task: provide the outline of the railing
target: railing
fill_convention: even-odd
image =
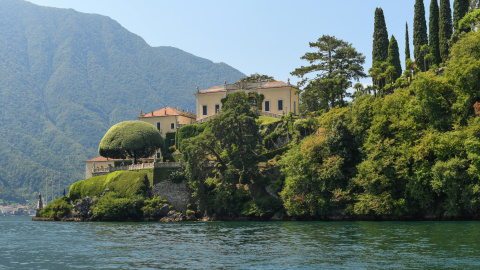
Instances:
[[[92,168],[92,174],[106,174],[117,171],[129,171],[145,169],[152,168],[181,168],[185,166],[187,164],[184,162],[154,162],[150,163],[146,163],[124,166],[112,167],[108,167]],[[211,167],[218,163],[215,161],[209,161],[208,163],[203,166],[206,167]]]
[[[219,113],[206,117],[201,119],[194,122],[192,123],[197,124],[201,124],[206,122],[212,119],[216,116],[220,114],[221,114],[221,112],[217,112]]]
[[[256,111],[256,113],[260,116],[272,117],[273,118],[281,119],[281,115],[276,114],[268,112]]]
[[[151,163],[144,163],[125,166],[112,167],[108,167],[92,168],[92,173],[94,174],[109,173],[116,171],[128,170],[128,171],[145,169],[152,168],[179,168],[183,167],[186,163],[178,162],[162,162],[158,163],[155,162]]]
[[[280,115],[273,113],[260,111],[256,111],[256,113],[260,116],[272,117],[273,118],[281,119],[281,115]],[[206,122],[210,120],[216,116],[222,113],[220,112],[219,112],[214,115],[209,116],[201,119],[194,122],[192,123],[195,124],[201,124]],[[184,123],[183,125],[185,125]]]

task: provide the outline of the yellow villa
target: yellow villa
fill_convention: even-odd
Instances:
[[[161,135],[165,140],[165,143],[170,146],[174,145],[174,136],[177,129],[185,125],[190,124],[194,122],[196,117],[194,113],[187,110],[187,112],[181,111],[179,109],[175,109],[171,107],[167,107],[152,112],[143,114],[143,112],[140,113],[139,120],[150,124],[156,127],[159,131]]]
[[[185,112],[171,107],[168,107],[148,113],[140,112],[139,120],[150,124],[156,127],[159,131],[167,146],[171,146],[175,144],[175,134],[177,129],[181,127],[194,122],[196,117],[194,113],[189,111]],[[92,177],[92,173],[94,168],[100,169],[114,166],[115,162],[121,162],[121,159],[111,159],[100,156],[86,161],[85,160],[86,168],[86,172],[85,177],[88,178]],[[160,149],[153,158],[160,159],[162,155]]]
[[[114,167],[116,161],[117,162],[122,162],[122,159],[113,159],[107,158],[100,156],[97,157],[86,161],[85,162],[86,168],[85,175],[85,179],[92,177],[93,168],[103,168]]]
[[[299,102],[298,87],[291,85],[288,79],[287,83],[281,81],[248,83],[241,80],[242,81],[232,84],[225,84],[220,86],[216,86],[203,90],[196,89],[196,102],[197,120],[201,120],[213,116],[221,111],[221,100],[232,92],[243,91],[247,94],[253,92],[259,95],[263,94],[264,98],[261,108],[262,112],[270,113],[276,115],[281,115],[288,114],[290,111],[297,115]],[[256,103],[256,95],[250,95],[252,106],[260,108]]]
[[[298,87],[291,85],[289,79],[287,83],[281,81],[249,83],[241,80],[233,84],[225,84],[220,86],[216,86],[203,90],[197,89],[195,94],[196,98],[196,103],[197,115],[192,111],[181,111],[177,108],[167,107],[148,113],[140,112],[139,120],[150,124],[156,127],[165,141],[166,146],[171,146],[175,144],[175,136],[176,130],[188,124],[207,121],[221,111],[221,100],[229,94],[234,92],[243,91],[249,95],[250,101],[252,108],[256,109],[265,115],[276,117],[292,112],[297,115],[299,102]],[[123,161],[105,158],[100,156],[86,161],[86,178],[91,177],[94,168],[101,171],[103,168],[107,168],[114,165],[116,161]],[[162,155],[160,150],[154,155],[153,159],[159,159]],[[261,104],[257,104],[257,98],[263,95],[263,100]]]

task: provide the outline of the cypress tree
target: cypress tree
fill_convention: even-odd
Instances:
[[[469,9],[470,1],[468,0],[454,0],[453,22],[454,29],[455,31],[459,30],[462,31],[466,31],[464,30],[458,29],[458,22],[465,16]]]
[[[433,57],[431,60],[431,65],[436,64],[434,65],[439,65],[441,61],[440,51],[439,44],[439,9],[438,5],[437,0],[431,0],[430,8],[429,27],[429,38],[430,54],[431,52]]]
[[[448,0],[440,0],[440,4],[439,27],[439,44],[441,60],[442,63],[446,62],[449,52],[449,47],[448,42],[452,35],[452,19],[450,1]]]
[[[389,65],[394,67],[395,69],[395,76],[393,76],[393,81],[394,81],[402,75],[402,71],[400,59],[398,43],[394,36],[392,34],[392,36],[389,43],[388,50],[388,56],[387,61]]]
[[[372,64],[376,62],[386,62],[388,55],[388,47],[389,43],[387,29],[383,12],[382,8],[376,8],[375,12],[374,25],[373,41],[372,60]]]
[[[420,49],[424,45],[428,45],[428,39],[426,22],[425,15],[425,10],[423,0],[416,0],[414,8],[414,27],[413,25],[414,31],[413,35],[414,53],[415,62],[418,68],[419,67],[421,71],[425,71],[424,62],[424,56]]]
[[[407,61],[407,59],[411,59],[410,49],[409,44],[409,39],[408,26],[408,22],[406,22],[405,40],[405,64]]]

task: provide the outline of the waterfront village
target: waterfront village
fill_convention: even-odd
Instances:
[[[13,205],[1,206],[0,204],[0,216],[4,216],[21,215],[32,215],[35,213],[35,209],[31,208],[27,205],[26,206],[22,205]]]
[[[299,95],[298,86],[291,85],[289,78],[286,83],[282,81],[260,81],[251,83],[241,80],[235,83],[231,84],[224,83],[223,85],[211,87],[207,89],[201,90],[197,87],[195,94],[196,100],[196,110],[197,114],[192,110],[187,109],[187,111],[176,108],[168,107],[146,113],[140,110],[139,121],[146,122],[155,126],[168,146],[174,146],[176,130],[188,124],[198,124],[206,122],[221,112],[222,108],[221,100],[231,93],[236,92],[243,91],[249,96],[252,107],[260,115],[274,118],[278,118],[291,112],[296,115],[298,113]],[[116,170],[132,170],[152,167],[156,162],[157,166],[166,167],[171,167],[182,166],[173,162],[158,163],[157,160],[162,160],[162,154],[159,149],[155,155],[148,159],[144,159],[142,164],[138,165],[124,166],[114,166],[124,162],[122,159],[112,159],[100,156],[85,161],[85,179],[95,176],[107,174]],[[264,100],[259,100],[262,104],[258,107],[257,100],[261,94]]]

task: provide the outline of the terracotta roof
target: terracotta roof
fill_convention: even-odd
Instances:
[[[167,107],[148,113],[146,113],[138,117],[139,118],[152,117],[171,116],[177,116],[179,115],[187,117],[194,118],[195,117],[191,114],[193,113],[181,111],[171,107]]]
[[[122,159],[112,159],[100,156],[93,158],[89,160],[84,161],[87,162],[96,162],[113,161],[122,161]]]
[[[142,116],[140,117],[149,117],[166,116],[173,116],[180,115],[178,110],[174,108],[170,107],[166,107],[149,113],[146,113]]]
[[[238,87],[239,83],[216,86],[211,87],[207,89],[201,90],[197,93],[196,94],[210,93],[221,92],[227,92],[227,90],[231,91],[232,90],[248,90],[273,88],[282,87],[288,87],[288,86],[296,88],[296,86],[294,86],[288,83],[286,83],[282,81],[275,81],[271,82],[261,82],[259,87],[259,83],[245,83],[244,88],[240,88]]]

